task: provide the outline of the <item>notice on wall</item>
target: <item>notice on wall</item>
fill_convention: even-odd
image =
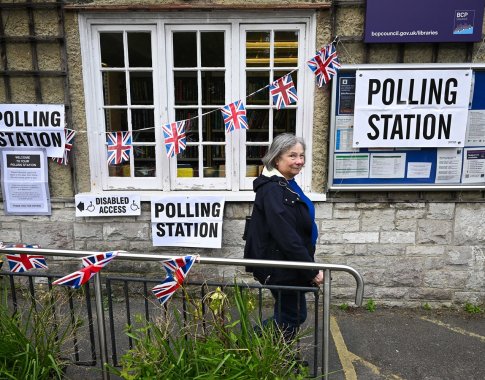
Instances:
[[[459,148],[438,148],[437,151],[437,163],[436,176],[435,183],[459,183],[461,178],[462,158],[462,153],[463,149]]]
[[[457,70],[358,70],[356,76],[356,93],[354,123],[353,148],[390,147],[398,148],[417,147],[464,147],[472,76],[471,69]]]
[[[141,215],[141,204],[140,195],[129,194],[131,195],[109,193],[109,194],[98,195],[94,194],[78,194],[75,196],[76,212],[76,217],[118,216],[134,216]]]
[[[464,148],[464,159],[463,166],[462,183],[485,183],[485,146],[480,148]]]
[[[369,178],[369,154],[361,153],[357,153],[353,154],[351,153],[349,154],[335,154],[334,159],[334,178],[344,179],[345,178]]]
[[[406,153],[372,153],[370,160],[370,178],[404,178],[405,173]]]
[[[335,119],[335,152],[355,151],[356,149],[352,147],[353,130],[353,126],[354,120],[353,116],[337,116]]]
[[[485,145],[485,110],[470,110],[469,113],[468,123],[466,133],[466,146],[481,146]]]
[[[51,211],[50,196],[48,183],[47,160],[47,156],[44,149],[3,149],[0,151],[1,163],[1,180],[5,214],[10,215],[50,215]]]
[[[220,196],[163,196],[161,197],[153,198],[151,202],[151,215],[153,246],[160,246],[195,247],[212,248],[221,248],[222,240],[222,227],[225,198]]]
[[[45,148],[48,157],[63,157],[65,142],[65,109],[64,105],[43,104],[0,104],[0,148],[11,147],[34,147]]]

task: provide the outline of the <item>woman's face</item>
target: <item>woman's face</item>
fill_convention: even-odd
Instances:
[[[304,165],[305,161],[305,153],[303,147],[299,142],[292,147],[281,155],[276,161],[276,167],[281,174],[288,180],[294,178],[301,170]]]

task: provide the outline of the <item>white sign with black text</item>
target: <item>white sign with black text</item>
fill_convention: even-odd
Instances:
[[[151,205],[151,215],[153,246],[160,246],[195,247],[208,248],[221,248],[222,242],[222,229],[225,198],[221,196],[163,196],[156,198],[152,198]]]
[[[9,147],[34,147],[45,148],[48,157],[63,157],[65,144],[65,108],[63,104],[0,104],[0,148]]]
[[[36,148],[28,149],[17,148],[17,149],[7,148],[0,150],[1,172],[1,179],[5,214],[10,215],[51,215],[51,209],[50,196],[48,183],[47,156],[45,150]]]
[[[136,195],[114,194],[110,193],[101,195],[95,194],[78,194],[75,196],[76,212],[76,217],[116,216],[134,216],[141,215],[141,204],[140,195]]]
[[[413,147],[464,147],[472,78],[472,73],[470,69],[459,70],[358,70],[356,74],[356,85],[353,148],[394,147],[398,148]]]

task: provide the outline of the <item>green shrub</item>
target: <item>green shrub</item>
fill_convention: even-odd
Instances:
[[[471,303],[467,302],[464,306],[464,310],[468,313],[473,314],[478,314],[482,313],[482,310],[480,306],[479,305],[475,305]]]
[[[63,370],[67,364],[65,360],[61,359],[61,353],[66,354],[63,350],[63,345],[69,338],[76,328],[68,320],[64,323],[53,316],[54,307],[63,303],[59,295],[54,296],[51,292],[45,293],[23,310],[13,314],[9,311],[7,297],[3,293],[0,305],[0,360],[0,379],[34,379],[39,380],[56,378],[61,379],[63,375]]]
[[[302,367],[297,359],[297,340],[285,342],[282,333],[273,325],[262,326],[251,318],[251,313],[254,303],[247,291],[236,287],[230,296],[218,288],[198,303],[190,300],[189,318],[182,321],[179,313],[174,313],[172,320],[165,319],[154,322],[148,322],[139,315],[137,319],[137,327],[129,326],[125,332],[134,340],[134,346],[120,360],[121,368],[108,367],[111,372],[125,379],[206,379],[236,379],[240,380],[253,379],[305,379],[307,369]],[[202,302],[206,304],[209,315],[202,321]]]
[[[375,301],[371,298],[366,303],[365,307],[367,311],[371,312],[375,312],[376,310],[376,305]]]

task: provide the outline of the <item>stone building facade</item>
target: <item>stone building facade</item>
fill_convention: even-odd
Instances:
[[[78,194],[117,190],[115,186],[100,187],[91,145],[92,109],[98,107],[89,96],[89,68],[84,64],[92,58],[83,41],[91,31],[89,21],[95,19],[148,20],[147,24],[158,18],[162,24],[174,17],[212,18],[241,17],[249,23],[254,15],[275,17],[275,24],[293,16],[308,21],[304,32],[317,49],[339,36],[338,52],[342,64],[393,63],[485,63],[485,51],[481,43],[451,44],[391,44],[369,45],[363,42],[365,1],[295,1],[183,0],[145,1],[96,0],[88,1],[9,3],[0,4],[2,72],[0,103],[48,103],[66,105],[67,127],[77,131],[71,164],[65,167],[49,161],[49,183],[52,205],[52,216],[28,216],[0,215],[0,241],[36,243],[43,247],[97,251],[124,250],[135,253],[197,253],[204,256],[242,258],[244,243],[241,239],[245,218],[251,211],[251,191],[245,188],[219,193],[227,195],[224,216],[222,249],[209,249],[153,247],[149,197],[167,189],[139,189],[142,199],[142,214],[138,217],[112,217],[80,218],[75,216],[74,196]],[[311,154],[311,176],[306,176],[305,189],[315,201],[319,238],[316,254],[319,262],[350,265],[362,273],[366,285],[365,296],[387,305],[418,306],[426,303],[438,305],[458,305],[468,302],[479,304],[485,303],[485,190],[441,191],[330,191],[327,187],[328,172],[331,94],[330,87],[307,90],[311,127],[303,135],[310,138]],[[344,274],[333,274],[332,292],[340,301],[351,300],[354,289],[353,278]],[[112,269],[124,273],[146,273],[139,262],[123,262]],[[202,269],[201,276],[231,275],[235,269]]]

